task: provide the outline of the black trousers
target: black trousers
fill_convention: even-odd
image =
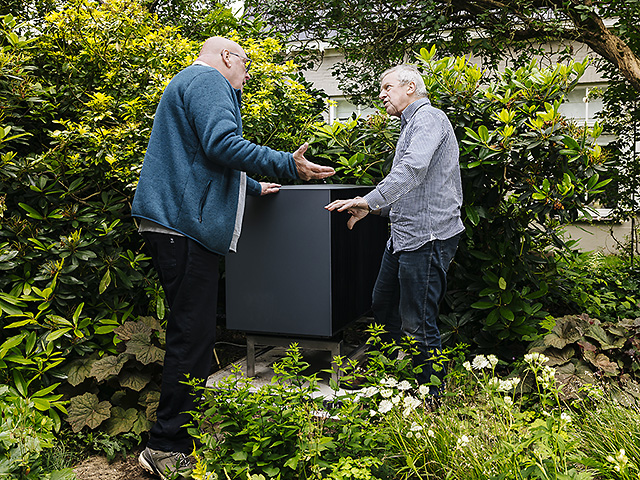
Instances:
[[[189,238],[167,234],[144,232],[143,236],[150,250],[154,265],[165,293],[169,307],[166,335],[166,352],[164,362],[160,398],[157,414],[157,420],[151,430],[148,447],[156,450],[189,453],[193,450],[193,441],[184,426],[191,418],[186,412],[195,408],[195,398],[191,387],[183,384],[187,377],[199,379],[203,385],[210,372],[216,335],[216,317],[218,289],[218,271],[220,256],[207,250],[199,244]]]

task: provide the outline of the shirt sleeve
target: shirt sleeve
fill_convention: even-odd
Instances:
[[[434,154],[441,142],[443,129],[437,118],[429,112],[419,112],[419,117],[414,119],[407,127],[406,148],[395,161],[388,175],[378,184],[374,190],[364,196],[371,209],[375,210],[382,209],[391,205],[418,185],[423,182]]]

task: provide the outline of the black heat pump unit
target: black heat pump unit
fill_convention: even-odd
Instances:
[[[388,235],[388,222],[383,218],[372,214],[356,224],[352,231],[346,228],[348,214],[327,211],[323,207],[334,200],[362,196],[370,191],[370,187],[325,184],[321,185],[283,186],[279,193],[262,197],[248,197],[238,253],[226,255],[226,294],[227,328],[260,335],[280,335],[290,337],[307,337],[330,338],[371,309],[371,295]]]

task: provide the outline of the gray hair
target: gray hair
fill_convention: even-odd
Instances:
[[[386,76],[395,72],[400,85],[406,85],[412,82],[416,85],[416,94],[420,97],[426,97],[428,96],[424,81],[419,71],[416,66],[408,64],[402,64],[385,70],[380,77],[380,84]]]

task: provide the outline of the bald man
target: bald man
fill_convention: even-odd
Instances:
[[[210,372],[215,339],[219,259],[235,250],[241,229],[246,194],[263,195],[278,192],[280,184],[254,181],[247,173],[272,177],[309,180],[326,178],[334,173],[334,169],[315,164],[305,159],[306,143],[292,154],[257,145],[242,138],[241,95],[244,84],[250,79],[249,68],[252,62],[240,45],[226,38],[212,37],[205,42],[197,60],[174,77],[166,88],[159,103],[132,207],[132,215],[139,220],[139,228],[149,249],[169,306],[166,336],[166,350],[157,420],[151,431],[147,446],[138,459],[142,467],[163,479],[182,474],[189,465],[186,454],[193,450],[193,442],[184,426],[190,419],[186,412],[195,408],[191,389],[182,383],[187,375],[204,383]]]

